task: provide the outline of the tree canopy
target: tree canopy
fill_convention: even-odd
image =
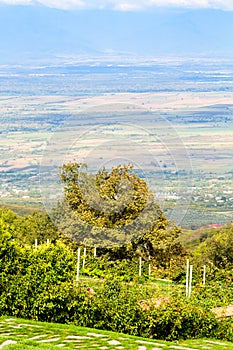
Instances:
[[[132,171],[133,167],[128,165],[113,167],[110,172],[103,168],[94,175],[86,173],[87,167],[77,163],[63,165],[61,172],[61,179],[64,183],[65,197],[71,208],[80,219],[90,224],[98,227],[117,228],[130,223],[137,218],[152,198],[145,180],[140,178]]]
[[[12,238],[17,238],[21,242],[27,244],[34,244],[36,238],[39,243],[45,243],[48,238],[52,242],[56,241],[59,238],[61,238],[61,235],[58,231],[49,217],[46,213],[38,212],[34,212],[31,214],[22,216],[18,215],[9,209],[4,207],[0,209],[0,233],[8,232]]]
[[[209,237],[197,247],[194,253],[196,259],[199,264],[205,264],[212,263],[216,267],[222,269],[232,269],[233,263],[233,226],[231,223],[220,229],[216,229],[216,233]]]
[[[122,247],[126,247],[124,253],[129,252],[143,256],[146,260],[149,256],[156,257],[158,263],[166,265],[174,257],[185,253],[179,239],[180,230],[173,222],[169,222],[160,207],[155,201],[154,196],[148,187],[145,180],[136,175],[131,164],[114,166],[110,171],[105,168],[100,170],[95,174],[87,173],[87,165],[79,163],[68,163],[61,167],[60,177],[64,187],[64,200],[60,202],[56,214],[56,221],[59,227],[63,232],[86,245],[94,245],[102,247]]]

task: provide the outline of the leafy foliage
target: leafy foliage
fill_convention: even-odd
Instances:
[[[217,230],[215,234],[207,239],[202,243],[198,246],[194,253],[197,263],[211,263],[219,269],[225,269],[230,270],[233,266],[233,224],[225,225],[222,229]]]
[[[0,225],[2,230],[6,229],[11,234],[13,238],[17,238],[19,240],[23,243],[28,244],[34,244],[36,238],[40,243],[45,243],[49,239],[52,243],[63,236],[59,232],[54,226],[52,222],[46,213],[34,212],[31,214],[23,216],[18,215],[7,208],[0,208]]]
[[[136,218],[142,211],[145,207],[149,199],[149,191],[145,181],[132,172],[132,165],[127,165],[114,167],[110,173],[105,168],[99,171],[95,176],[84,171],[82,164],[74,163],[64,164],[61,170],[61,179],[65,186],[65,197],[70,206],[81,220],[98,227],[107,227],[112,228],[126,225]],[[87,168],[84,164],[85,170]]]
[[[107,248],[113,244],[110,250],[105,250],[111,255],[111,259],[131,259],[135,256],[141,256],[145,261],[152,257],[154,265],[166,267],[169,266],[171,260],[182,260],[186,253],[179,239],[181,230],[172,222],[168,221],[158,204],[154,200],[153,194],[149,190],[145,181],[137,176],[133,171],[132,165],[128,165],[113,167],[111,171],[107,171],[105,168],[101,170],[95,175],[91,174],[87,174],[87,166],[77,163],[64,164],[61,170],[61,180],[64,184],[65,200],[59,207],[61,211],[60,215],[56,213],[59,226],[66,234],[70,235],[80,242],[92,245],[97,245],[103,248],[105,243]]]

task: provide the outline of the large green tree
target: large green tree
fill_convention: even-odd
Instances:
[[[61,179],[64,183],[65,197],[71,208],[80,219],[92,225],[99,227],[103,227],[114,228],[131,223],[145,208],[149,200],[152,199],[145,181],[137,176],[132,170],[132,165],[127,165],[114,167],[110,172],[104,168],[96,173],[96,175],[88,174],[86,165],[75,163],[63,165],[61,172]]]
[[[168,221],[147,185],[145,180],[141,178],[135,173],[131,164],[127,165],[113,167],[109,172],[105,167],[95,174],[87,173],[87,166],[79,163],[69,163],[62,166],[60,175],[62,183],[64,184],[64,200],[60,205],[59,211],[56,212],[57,217],[57,221],[61,230],[84,244],[96,245],[110,247],[108,246],[117,247],[117,251],[125,254],[128,252],[140,255],[146,260],[149,256],[156,257],[157,263],[166,266],[171,259],[184,254],[184,250],[179,240],[180,229],[173,223]]]

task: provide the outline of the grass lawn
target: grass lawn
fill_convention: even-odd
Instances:
[[[233,344],[224,341],[210,340],[207,339],[176,342],[170,342],[160,341],[124,335],[123,334],[80,327],[70,325],[66,325],[47,323],[18,319],[10,317],[0,317],[0,349],[9,350],[37,349],[52,350],[60,348],[69,349],[100,349],[104,350],[123,349],[148,350],[171,349],[207,349],[211,350],[220,349],[233,349]]]

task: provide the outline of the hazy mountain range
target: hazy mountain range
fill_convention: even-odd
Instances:
[[[229,57],[233,56],[233,12],[209,9],[182,9],[162,8],[149,11],[129,12],[106,10],[70,10],[54,9],[40,5],[30,6],[18,6],[0,5],[0,63],[16,62],[28,58],[46,58],[58,55],[75,55],[79,54],[96,55],[108,52],[115,54],[120,53],[148,56],[181,56]]]

